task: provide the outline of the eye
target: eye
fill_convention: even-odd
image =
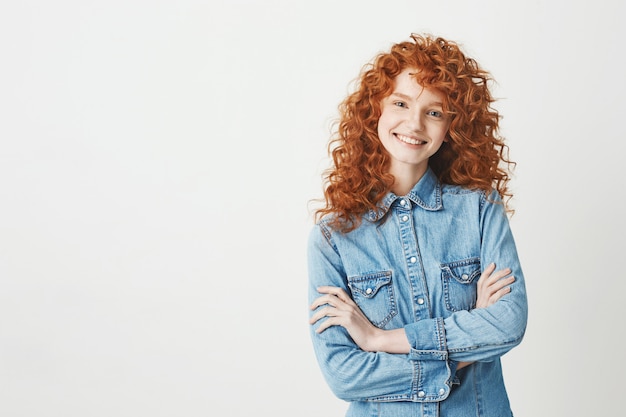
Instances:
[[[428,111],[427,114],[434,117],[441,118],[443,117],[443,112],[435,110],[430,110],[432,111]]]
[[[394,101],[392,104],[397,107],[406,108],[407,106],[405,102],[399,101]]]

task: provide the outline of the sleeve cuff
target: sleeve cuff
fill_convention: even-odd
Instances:
[[[422,320],[418,322],[409,324],[404,327],[407,338],[411,346],[409,357],[410,359],[419,361],[434,360],[444,361],[448,359],[448,355],[443,318],[435,318],[433,319]]]

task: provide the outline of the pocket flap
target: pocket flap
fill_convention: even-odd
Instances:
[[[445,264],[441,264],[441,268],[443,276],[448,279],[452,278],[462,284],[471,284],[475,278],[481,274],[480,265],[480,258],[470,258],[462,260]]]
[[[391,270],[353,277],[348,277],[348,284],[352,292],[357,293],[366,298],[371,298],[375,296],[380,289],[391,282]]]

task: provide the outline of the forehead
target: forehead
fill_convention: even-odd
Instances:
[[[394,78],[393,90],[390,95],[393,96],[397,96],[409,100],[419,100],[417,99],[432,101],[443,102],[445,95],[438,90],[430,88],[425,88],[418,83],[414,75],[418,72],[418,69],[409,69],[404,70]]]

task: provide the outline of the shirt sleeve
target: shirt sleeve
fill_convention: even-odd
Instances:
[[[525,332],[528,314],[527,297],[524,278],[513,237],[505,211],[498,194],[494,191],[488,199],[483,197],[480,213],[481,231],[481,265],[486,266],[492,262],[496,263],[496,270],[510,268],[516,281],[510,286],[511,291],[491,306],[467,311],[457,311],[444,320],[447,349],[451,360],[458,361],[491,361],[503,355],[521,342]],[[432,338],[431,322],[437,319],[429,319],[404,326],[411,346],[418,347]]]
[[[311,327],[311,336],[316,357],[322,372],[329,386],[337,397],[347,401],[408,401],[423,402],[440,401],[448,397],[450,390],[451,378],[455,370],[454,362],[449,362],[443,319],[429,320],[428,336],[421,341],[419,348],[414,349],[408,354],[392,354],[381,352],[365,352],[357,346],[342,326],[332,326],[320,334],[314,332],[323,319]],[[330,232],[320,226],[316,226],[310,234],[308,245],[309,291],[309,304],[320,295],[316,288],[323,285],[342,287],[349,293],[347,282],[340,255],[333,244]]]

